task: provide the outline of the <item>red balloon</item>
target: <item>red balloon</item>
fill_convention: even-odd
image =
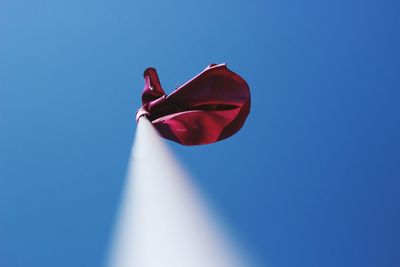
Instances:
[[[245,80],[238,75],[227,68],[225,64],[211,64],[203,71],[167,96],[161,86],[156,70],[153,68],[146,69],[144,73],[145,86],[142,95],[142,106],[139,110],[136,117],[137,121],[142,116],[146,116],[158,131],[161,136],[165,138],[184,145],[193,145],[210,144],[229,137],[237,132],[243,125],[250,111],[250,95],[249,88]]]

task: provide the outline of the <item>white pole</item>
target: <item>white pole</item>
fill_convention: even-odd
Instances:
[[[237,267],[250,266],[241,261],[239,254],[232,243],[228,241],[209,209],[205,205],[196,189],[189,178],[151,124],[145,117],[141,117],[138,124],[135,142],[132,151],[126,185],[111,252],[107,267]]]

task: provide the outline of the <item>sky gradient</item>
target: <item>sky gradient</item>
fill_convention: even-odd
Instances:
[[[121,192],[135,130],[135,113],[140,104],[144,68],[151,66],[157,68],[164,89],[169,92],[198,73],[211,63],[225,63],[248,82],[252,96],[252,110],[241,132],[226,140],[208,146],[186,147],[167,142],[195,178],[195,182],[249,250],[271,267],[399,266],[400,228],[400,74],[400,33],[399,4],[392,0],[350,1],[283,0],[259,1],[182,1],[0,0],[0,267],[77,267],[100,266],[108,246]]]

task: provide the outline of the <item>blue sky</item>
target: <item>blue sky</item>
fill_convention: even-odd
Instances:
[[[252,111],[243,129],[230,139],[209,146],[189,147],[168,143],[194,176],[195,181],[252,252],[271,267],[399,266],[400,228],[400,109],[400,33],[399,4],[394,1],[311,1],[270,0],[264,1],[117,1],[90,0],[53,1],[0,0],[0,267],[77,267],[100,266],[107,248],[136,125],[134,118],[143,85],[142,74],[146,66],[156,67],[165,90],[170,92],[211,63],[225,63],[249,82],[252,95]]]

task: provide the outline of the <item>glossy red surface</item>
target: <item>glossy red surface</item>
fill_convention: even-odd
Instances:
[[[212,64],[199,74],[167,96],[163,90],[156,71],[153,67],[145,70],[144,75],[145,84],[142,96],[142,106],[137,114],[137,119],[141,116],[147,116],[162,137],[184,145],[197,145],[213,143],[226,138],[236,133],[243,125],[250,111],[250,95],[249,88],[245,80],[235,73],[229,70],[225,64]]]

